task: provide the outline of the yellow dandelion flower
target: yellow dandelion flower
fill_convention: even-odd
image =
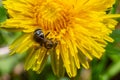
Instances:
[[[78,69],[80,69],[80,65],[87,69],[89,68],[88,60],[92,60],[94,58],[92,57],[100,58],[105,51],[104,47],[108,44],[107,43],[106,41],[113,42],[113,39],[109,37],[109,34],[114,30],[115,26],[118,22],[111,18],[113,18],[120,17],[120,14],[107,14],[106,11],[112,7],[112,6],[115,2],[115,0],[4,0],[3,3],[8,12],[10,16],[11,17],[1,24],[5,27],[3,28],[15,30],[24,32],[23,33],[23,35],[14,42],[10,47],[11,51],[12,51],[11,54],[17,53],[21,53],[27,50],[31,51],[28,54],[25,64],[25,69],[27,70],[31,69],[39,73],[41,72],[49,55],[50,54],[53,71],[56,75],[61,76],[64,74],[64,70],[67,70],[66,71],[70,77],[72,77],[76,76],[77,70]],[[37,30],[41,32],[37,32],[38,35],[39,33],[43,35],[42,41],[38,41],[40,40],[34,38],[36,29]],[[50,49],[46,48],[46,44],[49,44],[49,41],[57,45]],[[48,33],[50,33],[46,36],[44,36]],[[38,36],[41,37],[41,35]]]

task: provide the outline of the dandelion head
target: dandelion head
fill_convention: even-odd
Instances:
[[[27,70],[31,69],[39,73],[41,72],[45,65],[45,63],[49,55],[50,55],[52,67],[54,73],[59,76],[62,76],[66,69],[66,71],[70,77],[72,77],[76,76],[77,70],[78,69],[80,69],[80,65],[87,69],[89,68],[88,59],[89,61],[91,60],[95,57],[99,59],[105,51],[105,46],[107,45],[107,41],[109,42],[113,42],[113,39],[109,36],[112,32],[113,29],[114,31],[115,25],[118,23],[112,18],[120,17],[120,15],[118,14],[107,14],[106,11],[110,9],[115,2],[115,0],[4,0],[3,3],[8,12],[10,18],[8,19],[4,22],[2,24],[5,28],[19,31],[23,31],[23,35],[14,42],[10,47],[11,51],[12,51],[11,54],[17,53],[21,53],[28,50],[28,55],[25,64],[25,69]],[[34,32],[39,29],[43,31],[42,32],[44,35],[43,39],[44,38],[43,42],[36,41],[33,36],[34,36]],[[54,45],[51,49],[47,49],[44,45],[50,43],[47,41],[51,41]]]

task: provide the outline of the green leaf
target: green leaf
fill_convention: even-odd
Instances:
[[[107,71],[102,75],[100,80],[110,80],[110,78],[117,74],[119,71],[120,73],[120,60],[115,63],[111,64],[111,66],[107,69],[109,70],[105,70]]]
[[[7,18],[7,12],[5,8],[1,6],[0,7],[0,22],[2,22],[6,20]]]
[[[114,40],[114,42],[113,43],[109,43],[106,48],[106,53],[109,55],[116,55],[116,54],[120,55],[120,48],[118,44],[120,43],[120,30],[118,29],[116,31],[115,29],[111,35],[111,36]]]
[[[116,12],[117,7],[119,3],[119,0],[116,0],[116,2],[113,6],[110,11],[111,14],[115,14]]]

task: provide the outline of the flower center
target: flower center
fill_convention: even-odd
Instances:
[[[38,24],[44,31],[48,31],[58,33],[62,30],[67,28],[67,26],[69,22],[69,16],[68,18],[69,15],[67,11],[65,11],[65,10],[60,4],[52,2],[53,3],[49,3],[46,2],[42,3],[43,4],[37,6],[36,11],[36,19]]]

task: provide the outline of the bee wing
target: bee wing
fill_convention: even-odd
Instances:
[[[25,69],[27,70],[31,69],[39,73],[43,70],[44,67],[48,57],[48,49],[44,48],[46,47],[42,47],[36,50],[35,48],[33,48],[31,49],[30,53],[29,53],[27,58],[25,62]]]

